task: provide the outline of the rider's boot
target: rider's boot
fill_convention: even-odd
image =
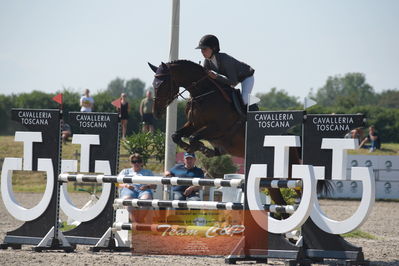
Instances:
[[[249,105],[248,111],[259,111],[259,108],[257,104],[251,104],[253,105]]]

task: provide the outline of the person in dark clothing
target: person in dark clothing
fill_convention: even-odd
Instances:
[[[119,110],[121,116],[122,134],[122,138],[124,139],[126,138],[127,126],[128,121],[129,117],[129,104],[126,99],[126,94],[124,93],[122,93],[120,98],[120,102],[121,104]]]
[[[375,131],[375,127],[373,125],[369,127],[369,131],[368,136],[364,139],[360,145],[362,147],[367,148],[365,147],[369,148],[369,151],[372,152],[376,150],[381,148],[381,140],[380,138]],[[367,146],[363,145],[367,142],[371,142],[370,146]]]
[[[165,176],[185,177],[185,178],[189,177],[194,178],[194,177],[199,178],[203,178],[204,176],[203,170],[194,165],[196,161],[195,154],[186,152],[184,155],[184,164],[178,164],[168,171],[165,172]],[[172,190],[173,194],[173,199],[176,200],[190,200],[190,201],[194,200],[198,201],[200,199],[197,192],[198,192],[201,186],[173,186]]]

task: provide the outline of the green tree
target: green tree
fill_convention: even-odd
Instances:
[[[386,107],[389,108],[399,108],[399,90],[388,90],[381,92],[378,96],[378,100],[377,104],[380,106]]]
[[[260,98],[260,101],[258,105],[263,109],[270,110],[277,110],[296,109],[301,108],[301,105],[299,101],[298,102],[298,97],[293,96],[289,96],[287,92],[283,90],[277,90],[276,88],[272,88],[271,91],[265,94],[259,93],[256,94],[256,97]]]
[[[22,93],[17,95],[14,100],[14,106],[12,107],[18,108],[22,108],[41,109],[47,109],[50,107],[54,107],[54,102],[52,98],[51,94],[46,93],[39,91],[33,91],[30,93]]]
[[[145,83],[139,79],[135,78],[126,81],[125,92],[126,93],[128,98],[133,99],[140,99],[144,97],[144,95]]]
[[[72,89],[68,88],[64,88],[62,91],[58,92],[55,93],[54,96],[58,94],[58,93],[62,93],[63,95],[63,107],[64,113],[70,112],[73,111],[80,111],[80,97],[81,97],[80,93],[77,92]]]
[[[144,97],[144,95],[145,83],[139,79],[138,78],[134,78],[126,81],[125,80],[118,77],[117,77],[109,83],[107,87],[106,92],[114,98],[116,98],[120,97],[121,93],[123,92],[127,94],[127,98],[130,99],[140,99]]]
[[[324,86],[319,89],[313,97],[319,105],[326,106],[342,106],[348,108],[358,105],[366,105],[375,103],[375,94],[371,85],[369,85],[366,81],[365,75],[361,73],[348,73],[343,76],[338,75],[333,77],[329,77]]]
[[[14,133],[13,126],[12,128],[10,124],[11,122],[11,113],[10,111],[13,106],[13,96],[8,96],[0,94],[0,122],[2,126],[0,128],[0,134],[2,135],[6,135]]]
[[[120,97],[121,93],[125,91],[125,81],[122,79],[118,77],[117,77],[108,84],[106,91],[106,93],[110,95],[114,98],[116,98]]]
[[[200,167],[205,171],[210,178],[223,178],[225,173],[226,174],[230,173],[234,173],[238,170],[238,166],[234,164],[234,163],[231,156],[226,154],[224,155],[217,156],[211,157],[207,157],[201,153],[197,152],[199,153],[196,153]]]
[[[104,91],[98,93],[93,96],[94,102],[94,108],[93,108],[95,112],[117,112],[114,106],[111,104],[114,99],[115,101],[115,97],[113,97],[108,91]]]
[[[157,160],[162,163],[164,159],[165,143],[165,133],[162,132],[158,130],[153,133],[149,132],[143,133],[145,132],[139,132],[131,135],[126,138],[122,143],[125,148],[129,154],[138,153],[143,157],[144,164],[146,164],[151,157],[155,158]]]

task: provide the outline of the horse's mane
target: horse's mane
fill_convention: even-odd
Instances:
[[[192,70],[204,71],[206,71],[205,70],[202,65],[199,64],[191,61],[190,60],[182,59],[178,59],[180,60],[175,60],[168,63],[168,64],[172,64],[187,65],[186,67],[191,67],[194,69]]]

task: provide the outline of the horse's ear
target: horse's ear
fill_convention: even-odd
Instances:
[[[148,62],[149,67],[152,69],[154,73],[156,73],[158,68],[158,67],[155,66]]]
[[[168,69],[167,65],[165,63],[161,62],[162,67],[164,70]]]

